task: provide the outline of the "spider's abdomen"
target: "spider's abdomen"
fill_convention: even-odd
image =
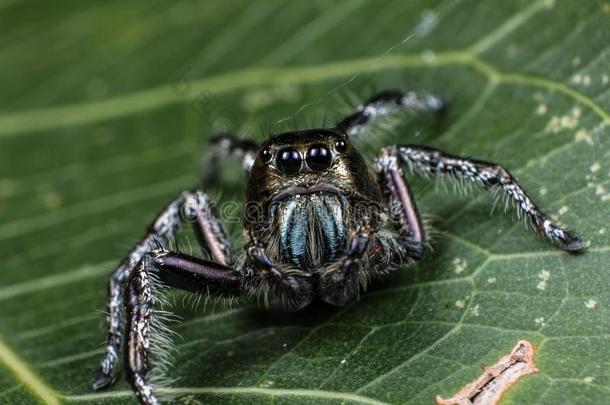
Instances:
[[[313,270],[337,258],[344,249],[345,242],[344,208],[339,196],[333,194],[319,193],[321,194],[296,195],[283,201],[278,208],[276,220],[278,232],[276,238],[277,248],[280,261],[297,266],[304,269]]]

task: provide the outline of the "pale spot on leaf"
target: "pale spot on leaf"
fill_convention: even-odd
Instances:
[[[601,166],[598,162],[596,162],[590,166],[590,170],[593,174],[594,173],[600,170]]]
[[[539,104],[536,110],[536,114],[539,115],[544,115],[547,111],[547,106],[544,104]]]
[[[572,129],[576,127],[579,121],[581,115],[581,111],[579,107],[575,107],[569,112],[571,113],[561,116],[552,116],[545,128],[545,132],[557,133],[565,129]]]
[[[570,80],[571,83],[574,84],[581,84],[582,82],[582,75],[580,74],[575,74]]]
[[[585,302],[585,306],[589,309],[592,309],[596,307],[598,303],[597,302],[597,301],[593,299],[590,299]]]
[[[600,197],[602,201],[606,201],[610,200],[610,193],[606,192],[606,190],[603,185],[599,184],[597,185],[596,186],[596,195]]]
[[[455,258],[453,261],[454,271],[456,274],[460,274],[461,273],[466,269],[467,265],[467,261],[460,258]]]
[[[575,141],[580,142],[584,141],[585,142],[590,145],[593,145],[593,140],[591,136],[588,131],[584,129],[581,129],[576,132],[575,137]]]
[[[543,270],[537,275],[540,280],[537,285],[537,289],[541,290],[545,290],[547,283],[547,282],[550,278],[550,272],[547,270]]]

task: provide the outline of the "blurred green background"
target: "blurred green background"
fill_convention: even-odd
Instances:
[[[454,195],[421,180],[413,179],[419,203],[435,230],[434,253],[420,265],[396,274],[357,303],[340,310],[318,304],[293,316],[255,309],[194,308],[178,300],[175,310],[185,321],[174,325],[179,353],[169,374],[177,403],[433,403],[436,394],[449,398],[522,339],[534,342],[540,373],[526,377],[508,392],[504,403],[606,403],[610,386],[610,293],[608,217],[610,200],[609,132],[610,112],[610,3],[603,1],[376,1],[372,0],[108,2],[74,1],[54,2],[0,1],[0,386],[0,403],[135,403],[123,380],[107,392],[93,393],[89,381],[103,350],[103,318],[106,277],[160,208],[180,190],[197,184],[207,137],[226,128],[257,140],[274,131],[331,123],[375,91],[386,88],[441,91],[452,100],[452,109],[441,124],[409,116],[392,131],[375,131],[360,147],[370,158],[382,144],[419,142],[501,163],[511,170],[549,213],[592,243],[589,253],[575,258],[554,249],[500,208],[490,217],[492,203],[484,193]],[[216,199],[243,200],[242,173],[230,162],[222,175],[227,185],[207,191]]]

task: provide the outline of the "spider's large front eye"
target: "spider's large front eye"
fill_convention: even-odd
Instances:
[[[330,150],[325,146],[321,144],[313,144],[307,152],[306,159],[307,166],[312,170],[321,172],[327,170],[330,166],[332,162],[332,154]]]
[[[283,174],[288,175],[293,175],[300,171],[302,164],[302,158],[299,152],[294,149],[290,148],[284,148],[279,151],[276,159],[276,163],[277,167]]]

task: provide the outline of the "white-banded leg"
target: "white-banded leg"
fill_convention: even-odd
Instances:
[[[533,226],[535,230],[548,238],[562,249],[573,252],[582,251],[586,247],[581,240],[552,221],[534,202],[511,174],[504,168],[498,164],[472,159],[468,159],[446,153],[433,148],[417,145],[400,145],[383,148],[388,159],[397,159],[406,164],[413,170],[417,172],[435,175],[446,175],[458,179],[463,179],[488,188],[496,188],[500,190],[515,203],[516,207]]]
[[[231,244],[219,221],[213,213],[213,209],[206,194],[200,191],[187,190],[183,192],[160,212],[152,223],[143,237],[120,263],[110,276],[108,284],[107,306],[106,310],[107,330],[106,350],[99,369],[94,378],[93,388],[97,390],[109,386],[116,379],[118,358],[120,350],[122,337],[122,318],[123,294],[127,280],[135,267],[144,257],[148,253],[163,247],[177,233],[182,221],[186,219],[192,222],[203,248],[215,262],[227,265],[233,262]]]
[[[146,405],[156,405],[160,403],[153,391],[154,387],[151,374],[154,366],[159,366],[162,360],[160,352],[167,343],[163,341],[162,330],[156,308],[162,296],[157,289],[161,287],[175,287],[212,297],[234,298],[239,296],[240,289],[241,273],[221,264],[182,254],[157,250],[144,254],[128,278],[124,294],[126,318],[126,326],[125,363],[126,377],[140,402]]]
[[[406,92],[399,90],[386,90],[376,94],[363,104],[357,107],[355,111],[346,117],[336,125],[336,128],[349,136],[357,135],[365,131],[370,124],[376,119],[403,110],[411,111],[419,113],[431,113],[436,114],[441,113],[447,109],[448,103],[446,99],[439,95],[424,93],[418,93],[411,91]]]
[[[205,151],[201,177],[202,184],[204,188],[212,186],[217,181],[220,168],[222,161],[229,157],[235,158],[241,162],[242,169],[248,173],[254,162],[259,146],[256,142],[247,139],[243,139],[234,134],[224,133],[213,136],[209,142],[209,149]]]

